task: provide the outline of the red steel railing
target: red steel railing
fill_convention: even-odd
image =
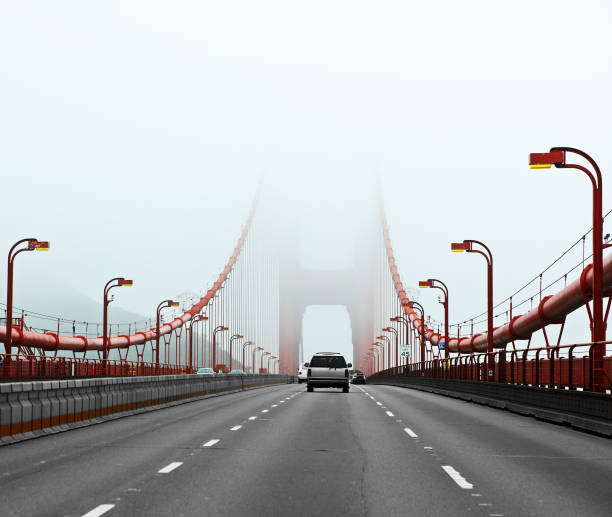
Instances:
[[[487,360],[490,354],[494,357],[496,364],[494,375],[494,382],[559,389],[580,389],[592,392],[593,387],[592,362],[593,348],[599,345],[612,343],[612,340],[602,343],[588,343],[503,351],[496,351],[492,353],[476,353],[469,355],[462,355],[446,359],[442,358],[390,368],[374,375],[389,376],[422,377],[428,378],[479,381],[487,381]],[[605,356],[604,361],[604,391],[610,392],[612,388],[612,356]]]
[[[101,360],[95,359],[87,359],[68,357],[52,357],[12,354],[8,362],[4,355],[0,356],[0,378],[6,381],[21,379],[66,378],[113,377],[168,375],[178,375],[194,373],[188,366],[163,364],[156,367],[154,363],[138,362],[123,360],[108,360],[105,369]]]

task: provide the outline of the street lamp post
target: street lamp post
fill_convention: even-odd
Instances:
[[[395,338],[395,367],[399,367],[399,350],[398,339],[399,341],[398,333],[397,329],[396,329],[392,327],[386,327],[382,329],[382,330],[386,332],[390,332],[394,334]]]
[[[261,347],[256,346],[253,350],[252,365],[253,373],[257,373],[255,372],[256,366],[256,352],[259,351],[263,351],[264,349],[265,348]]]
[[[246,373],[246,358],[245,354],[246,348],[247,347],[251,345],[255,345],[256,344],[252,341],[248,341],[244,343],[243,342],[242,351],[242,364],[243,368],[245,371]],[[253,366],[252,369],[254,369]]]
[[[112,300],[107,297],[111,289],[121,286],[133,286],[133,280],[128,280],[122,277],[117,277],[110,280],[105,284],[103,296],[103,353],[102,368],[105,373],[106,369],[109,350],[108,335],[108,306]]]
[[[378,342],[374,342],[371,346],[372,348],[376,353],[375,366],[375,370],[376,372],[380,371],[380,354],[381,350],[377,347],[382,347],[384,350],[384,345]]]
[[[193,329],[194,325],[201,321],[203,322],[208,321],[208,317],[204,315],[199,314],[194,318],[192,319],[189,328],[189,360],[188,364],[190,371],[193,371]]]
[[[487,263],[487,355],[487,375],[487,380],[493,381],[495,374],[495,360],[493,356],[493,257],[489,248],[483,243],[479,241],[471,239],[467,239],[460,243],[451,243],[451,251],[456,252],[466,252],[477,253],[483,256]],[[474,249],[475,244],[484,249]]]
[[[260,360],[260,371],[263,370],[263,361],[265,356],[268,356],[272,354],[269,352],[265,352],[261,355]]]
[[[410,342],[410,332],[411,328],[410,321],[406,318],[402,316],[398,316],[394,317],[391,317],[389,321],[401,323],[405,326],[405,343],[407,348]],[[408,364],[408,358],[405,358],[405,364]]]
[[[420,341],[420,362],[424,363],[425,359],[425,312],[423,307],[420,303],[413,301],[409,301],[406,303],[402,302],[402,308],[409,308],[416,309],[420,310],[421,316]]]
[[[429,279],[425,281],[419,281],[419,288],[434,288],[438,289],[442,291],[444,295],[444,301],[439,303],[443,304],[444,311],[444,332],[445,354],[445,358],[449,358],[449,351],[448,347],[449,337],[448,321],[449,299],[449,292],[447,287],[445,283],[437,279]]]
[[[229,331],[228,327],[226,327],[222,325],[218,325],[213,331],[213,341],[212,345],[213,351],[212,358],[213,368],[216,373],[217,371],[217,366],[216,362],[217,352],[216,339],[216,335],[218,332]]]
[[[390,366],[390,349],[391,341],[389,337],[385,335],[380,335],[375,337],[378,339],[385,340],[387,343],[387,348],[386,359],[385,361],[385,356],[383,354],[383,367],[389,368]],[[384,350],[384,345],[383,347],[383,352]]]
[[[230,363],[229,367],[230,371],[232,370],[233,362],[233,342],[236,340],[241,339],[245,336],[243,336],[239,334],[235,334],[230,337],[230,348],[229,346],[230,354]]]
[[[163,301],[158,305],[156,313],[156,330],[155,334],[156,338],[156,351],[155,356],[156,370],[159,370],[160,341],[160,313],[163,308],[172,307],[179,307],[179,302],[168,299]]]
[[[12,348],[12,322],[13,294],[13,270],[15,257],[20,253],[27,251],[35,251],[33,250],[46,251],[49,249],[49,242],[45,241],[40,241],[35,238],[27,238],[17,241],[10,249],[8,255],[7,290],[6,328],[5,351],[6,361],[10,363]],[[18,246],[27,242],[27,247],[17,249]]]
[[[589,177],[592,187],[592,230],[593,234],[592,253],[593,282],[591,287],[592,293],[592,312],[589,316],[591,323],[591,339],[593,343],[606,341],[606,328],[603,307],[603,249],[611,245],[603,243],[602,188],[602,174],[595,160],[586,153],[578,149],[569,147],[552,147],[548,153],[530,153],[530,166],[534,169],[550,169],[553,164],[557,168],[573,168],[581,171]],[[593,346],[593,363],[592,371],[594,391],[602,391],[604,383],[603,360],[605,353],[605,344]],[[566,163],[566,153],[571,153],[579,156],[587,161],[593,169],[595,174],[582,165]]]

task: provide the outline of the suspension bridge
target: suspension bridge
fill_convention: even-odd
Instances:
[[[418,515],[447,512],[459,515],[481,510],[486,515],[526,514],[499,486],[516,481],[535,515],[604,514],[610,501],[605,483],[611,470],[609,441],[578,433],[575,429],[612,436],[612,356],[605,332],[612,299],[612,257],[603,227],[610,213],[603,213],[602,175],[595,160],[577,148],[552,148],[549,152],[530,154],[530,167],[575,169],[588,176],[593,190],[593,218],[587,231],[525,284],[502,300],[494,298],[494,243],[465,238],[448,244],[449,260],[457,260],[457,275],[461,274],[461,261],[450,252],[462,252],[483,263],[482,313],[464,321],[452,321],[453,309],[467,294],[453,291],[453,278],[432,278],[427,270],[418,285],[405,285],[392,245],[396,236],[388,223],[380,190],[373,184],[368,202],[345,200],[347,212],[355,214],[352,232],[359,235],[351,266],[341,270],[314,270],[301,266],[296,225],[269,214],[266,203],[272,201],[264,186],[256,195],[235,246],[214,283],[196,294],[151,301],[150,320],[118,323],[108,319],[108,306],[123,288],[138,288],[137,278],[117,276],[100,288],[102,314],[99,322],[76,321],[69,315],[42,315],[13,304],[13,272],[22,253],[52,251],[54,246],[41,236],[21,238],[9,251],[7,296],[0,333],[4,347],[0,368],[4,400],[0,400],[0,435],[8,444],[127,414],[142,414],[149,407],[167,407],[150,418],[160,433],[144,432],[143,440],[131,439],[142,431],[137,417],[58,435],[59,453],[49,460],[56,479],[76,483],[88,496],[78,499],[33,468],[36,462],[48,462],[44,442],[34,440],[0,451],[6,480],[17,491],[20,477],[62,493],[53,512],[82,511],[163,514],[172,512],[165,482],[177,468],[172,487],[182,510],[189,515],[205,504],[213,514],[253,507],[255,513],[282,514],[302,504],[323,514],[397,513],[410,499]],[[351,322],[354,368],[366,372],[369,386],[352,388],[350,401],[326,394],[324,404],[294,384],[297,366],[303,362],[302,318],[309,305],[344,305]],[[94,481],[74,481],[71,473],[80,471],[79,458],[67,459],[65,449],[85,447],[91,436],[105,443],[126,443],[130,451],[125,473],[115,477],[100,448],[82,453],[99,467],[105,483],[96,489]],[[535,446],[563,466],[552,482],[546,467],[534,474],[532,464],[509,462],[508,457],[532,456]],[[161,441],[194,450],[194,459],[179,451],[165,468],[163,449],[139,458],[136,449]],[[580,315],[591,340],[570,343],[563,337],[568,317]],[[516,431],[521,416],[455,400],[469,400],[571,426],[574,430],[530,420]],[[489,470],[479,464],[479,454],[461,455],[462,448],[479,449],[489,458],[499,453],[500,443],[509,453]],[[26,502],[19,498],[3,503],[11,514],[42,503],[38,495]],[[570,505],[564,497],[554,501],[555,485],[580,494]],[[226,487],[228,481],[251,484],[248,492],[237,496]],[[278,451],[272,459],[240,452],[246,448]],[[582,475],[596,483],[600,495],[584,502],[593,487],[582,486]],[[133,481],[144,468],[156,473],[151,483]],[[289,483],[299,465],[305,465],[297,492]],[[413,468],[398,459],[393,450],[407,449]],[[218,374],[209,380],[194,374],[201,368],[211,368]],[[417,288],[434,289],[441,297],[434,303]],[[272,485],[292,496],[268,499]],[[193,478],[204,487],[206,496],[194,496]],[[326,496],[315,502],[302,495],[317,490]],[[362,471],[376,490],[364,494]],[[104,386],[102,396],[87,395],[95,386]],[[22,452],[31,456],[22,475]],[[148,501],[136,496],[141,490],[152,494]],[[198,410],[180,402],[198,400]],[[594,453],[586,459],[580,451],[587,447]],[[477,425],[478,437],[464,432]],[[384,469],[396,473],[390,481]],[[427,474],[415,477],[415,468]]]

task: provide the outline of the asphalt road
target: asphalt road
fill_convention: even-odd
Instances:
[[[165,516],[169,515],[356,516],[607,516],[612,515],[612,441],[517,415],[432,394],[389,386],[353,386],[349,394],[323,389],[306,394],[304,385],[285,385],[212,398],[45,437],[0,448],[0,516]]]

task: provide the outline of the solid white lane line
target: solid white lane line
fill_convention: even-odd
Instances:
[[[264,409],[263,411],[262,409],[262,413],[266,413],[270,411],[268,409]]]
[[[382,403],[377,401],[376,404],[380,406],[382,406]]]
[[[203,444],[203,447],[210,447],[214,445],[220,441],[219,439],[213,439]]]
[[[469,483],[463,476],[451,466],[447,465],[441,467],[461,489],[473,489],[473,484]]]
[[[240,425],[238,425],[233,427],[229,430],[234,431],[236,431],[240,429],[241,429],[242,426]]]
[[[82,516],[83,517],[98,517],[102,515],[112,509],[116,505],[112,504],[102,504]]]
[[[386,411],[386,414],[390,417],[394,417],[395,415],[390,411]]]
[[[413,432],[410,428],[404,428],[404,431],[412,438],[417,438],[418,436],[417,434]]]
[[[166,474],[171,472],[183,464],[183,462],[173,462],[158,471],[159,474]]]
[[[252,416],[247,419],[249,420],[253,420],[257,419],[257,416]]]

